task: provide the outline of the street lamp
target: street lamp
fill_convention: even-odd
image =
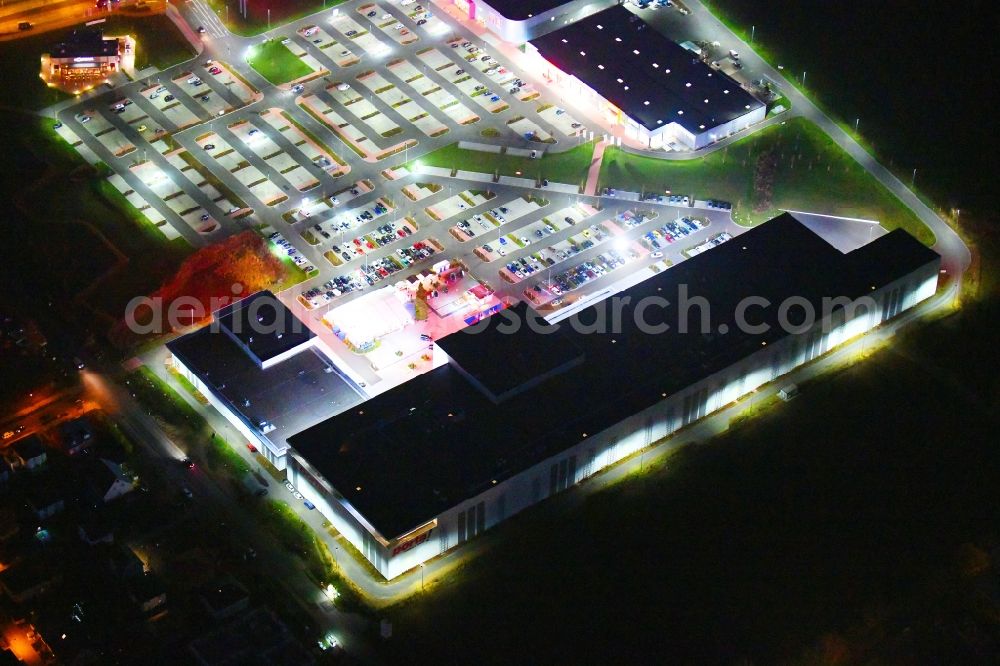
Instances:
[[[425,564],[422,563],[418,566],[420,566],[421,574],[421,591],[424,591],[424,576]]]

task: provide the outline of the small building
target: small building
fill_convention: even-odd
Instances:
[[[207,612],[215,619],[222,619],[232,617],[247,608],[249,604],[249,595],[247,589],[237,581],[231,578],[227,578],[206,586],[201,590],[199,597]]]
[[[102,511],[98,510],[93,510],[86,513],[79,523],[77,528],[77,532],[80,539],[89,545],[93,546],[99,544],[110,544],[114,542],[114,531],[110,522]]]
[[[0,543],[8,541],[17,535],[20,531],[20,524],[17,517],[17,513],[12,506],[5,504],[0,506]]]
[[[92,426],[86,417],[81,417],[61,424],[59,429],[60,433],[60,443],[64,451],[70,455],[76,455],[89,447],[94,434]]]
[[[100,28],[86,28],[73,31],[66,40],[53,46],[50,52],[42,55],[40,76],[48,85],[60,88],[68,92],[77,93],[103,83],[112,75],[122,70],[127,71],[132,70],[134,61],[134,41],[130,36],[106,38]]]
[[[52,566],[40,558],[34,558],[26,560],[0,571],[0,588],[14,603],[22,603],[43,594],[59,583],[62,579],[57,567]]]
[[[62,512],[65,508],[65,501],[62,487],[58,480],[50,473],[31,478],[31,483],[26,486],[24,493],[27,505],[32,514],[37,520],[42,521]]]
[[[34,470],[39,468],[47,462],[47,452],[40,438],[36,435],[31,435],[13,443],[5,453],[5,457],[12,468]]]
[[[149,615],[161,610],[167,600],[167,595],[162,580],[152,572],[140,576],[131,578],[126,585],[129,597],[139,608],[142,613]]]
[[[203,666],[242,666],[246,664],[283,664],[299,666],[308,666],[315,663],[315,659],[295,638],[284,623],[272,612],[265,608],[257,608],[246,613],[190,643],[188,647],[195,660],[193,663]]]
[[[93,498],[102,503],[109,503],[130,492],[135,488],[131,479],[126,476],[122,468],[118,463],[104,458],[93,461],[87,461],[91,464],[84,465],[86,483]]]
[[[141,577],[145,574],[145,567],[142,561],[135,553],[132,549],[126,546],[122,546],[112,550],[107,559],[107,565],[110,571],[116,578],[125,579],[129,579]]]

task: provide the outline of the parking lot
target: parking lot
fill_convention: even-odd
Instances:
[[[331,73],[294,84],[270,84],[243,59],[262,40],[216,39],[200,57],[171,69],[79,101],[60,114],[59,133],[91,160],[106,162],[115,172],[110,181],[166,238],[183,237],[196,246],[251,227],[260,230],[276,252],[303,270],[306,280],[283,295],[298,308],[320,315],[380,286],[400,284],[442,260],[459,262],[489,292],[508,299],[527,298],[540,307],[559,308],[558,299],[585,294],[653,267],[664,268],[739,232],[721,202],[659,199],[642,204],[608,195],[599,199],[575,193],[573,187],[536,189],[533,179],[496,183],[491,173],[410,173],[399,166],[456,141],[482,141],[487,129],[517,151],[559,151],[575,146],[586,127],[554,99],[531,86],[495,49],[471,35],[432,5],[417,2],[355,1],[270,31],[267,37],[312,71]],[[683,218],[694,218],[703,226],[682,235],[670,225]],[[440,295],[439,305],[453,299],[455,312],[471,307],[459,294]]]

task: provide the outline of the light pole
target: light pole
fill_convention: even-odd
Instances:
[[[422,562],[420,565],[421,575],[421,591],[424,591],[424,574],[425,566]]]
[[[856,118],[855,129],[856,134],[858,133],[859,123],[860,119],[858,118],[860,117]]]
[[[755,26],[752,25],[751,29],[751,33],[750,44],[752,45],[754,41],[755,30]]]
[[[915,178],[917,173],[917,169],[915,168],[914,168],[912,173],[911,180],[911,189],[914,187],[915,183]]]
[[[806,77],[807,73],[806,71],[803,71],[802,84],[803,89],[805,86]]]

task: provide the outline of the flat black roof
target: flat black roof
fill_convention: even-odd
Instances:
[[[343,410],[360,400],[360,396],[351,383],[335,371],[335,366],[316,347],[311,347],[263,370],[228,334],[209,324],[191,333],[167,343],[168,350],[186,367],[198,375],[223,403],[227,404],[253,428],[258,428],[261,422],[269,422],[276,429],[266,435],[276,444],[283,444],[288,436]]]
[[[450,365],[439,367],[290,438],[289,443],[322,474],[386,539],[400,536],[461,501],[580,441],[584,433],[597,433],[709,375],[725,368],[785,334],[776,324],[776,306],[762,312],[759,321],[771,324],[771,330],[759,336],[741,332],[733,322],[737,302],[750,295],[764,296],[776,304],[790,296],[803,296],[818,305],[823,296],[857,297],[939,257],[902,230],[893,231],[853,254],[842,254],[787,213],[638,284],[617,296],[630,298],[621,309],[622,330],[611,333],[580,333],[569,323],[594,323],[599,303],[558,324],[585,358],[584,362],[496,406]],[[684,284],[691,298],[702,295],[711,305],[711,332],[727,323],[729,334],[679,333],[678,293]],[[634,323],[634,305],[650,295],[665,298],[673,304],[666,309],[648,308],[644,316],[648,324],[669,323],[669,332],[656,334],[641,331]],[[520,335],[523,344],[535,344],[544,333]],[[701,315],[697,307],[688,311],[692,332]],[[490,358],[493,350],[483,347],[482,355]]]
[[[56,44],[52,49],[49,57],[58,58],[112,56],[118,54],[118,40],[114,38],[104,39],[102,30],[93,28],[73,30],[67,41]]]
[[[569,4],[573,0],[489,0],[486,4],[508,19],[521,21],[541,14],[562,5]]]
[[[530,41],[542,57],[563,71],[576,77],[650,131],[674,122],[696,135],[740,117],[764,105],[746,91],[732,78],[702,62],[696,55],[661,34],[620,5],[617,5]]]
[[[309,328],[281,303],[273,293],[265,290],[257,292],[235,303],[216,312],[213,324],[225,332],[258,363],[265,362],[306,342],[315,336]]]
[[[562,329],[546,326],[543,319],[536,315],[533,328],[529,326],[510,327],[505,317],[491,317],[438,341],[438,346],[470,376],[484,387],[496,398],[527,385],[548,374],[557,372],[582,359],[582,352]],[[522,322],[528,314],[533,314],[523,302],[512,309]],[[549,334],[539,334],[543,330]]]

